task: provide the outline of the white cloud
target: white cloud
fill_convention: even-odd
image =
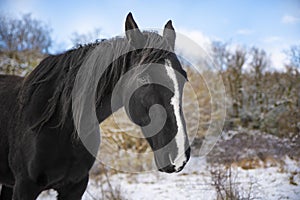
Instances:
[[[271,66],[277,70],[281,71],[285,69],[284,67],[286,62],[287,56],[286,58],[286,54],[282,51],[284,50],[280,50],[274,49],[276,50],[271,51],[270,59],[271,59],[272,64]]]
[[[241,35],[250,35],[254,33],[254,31],[250,29],[240,29],[236,31],[236,34]]]
[[[271,62],[271,66],[270,64],[271,69],[274,69],[280,71],[284,71],[285,69],[285,65],[287,62],[287,56],[285,52],[285,50],[289,48],[289,43],[287,42],[283,44],[274,43],[270,43],[266,44],[265,45],[263,48],[267,53]]]
[[[282,40],[283,39],[277,36],[270,36],[265,38],[264,37],[263,42],[268,43],[278,42]]]
[[[300,22],[300,18],[299,17],[295,17],[290,15],[286,15],[282,17],[281,22],[285,24],[292,24],[299,23]]]
[[[177,34],[176,45],[177,51],[184,56],[185,56],[185,59],[190,59],[188,60],[198,62],[200,61],[204,59],[205,59],[212,54],[212,50],[211,39],[203,34],[201,31],[196,30],[178,29],[180,30],[175,33]]]
[[[190,59],[193,61],[199,61],[204,60],[208,58],[207,56],[212,55],[212,39],[204,34],[200,31],[193,30],[179,29],[177,36],[177,41],[176,45],[179,54],[183,53],[186,59]],[[286,55],[283,50],[289,48],[290,43],[285,42],[283,45],[282,42],[285,39],[278,36],[270,36],[261,40],[262,48],[266,51],[269,56],[271,63],[270,68],[281,71],[285,70],[285,64],[287,61]],[[239,48],[245,48],[245,46],[238,44],[240,43],[229,43],[228,50],[232,52]],[[181,34],[184,36],[183,39],[179,36]],[[189,40],[184,39],[184,37],[188,37]]]
[[[199,45],[203,47],[204,48],[206,48],[211,45],[211,40],[200,31],[194,30],[186,30],[183,29],[179,30],[179,33],[183,34],[188,37]]]

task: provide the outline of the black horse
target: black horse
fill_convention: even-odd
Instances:
[[[58,199],[69,200],[81,199],[88,182],[89,171],[95,160],[94,156],[89,152],[78,137],[72,112],[72,92],[76,77],[82,67],[92,62],[97,68],[102,68],[105,63],[110,63],[99,80],[94,102],[98,122],[100,123],[113,113],[117,109],[124,106],[124,100],[120,99],[116,107],[112,108],[111,102],[114,88],[122,76],[129,70],[133,70],[132,77],[125,79],[122,94],[126,95],[127,90],[133,87],[137,88],[130,97],[129,102],[125,109],[131,120],[142,128],[143,133],[154,152],[155,159],[158,170],[169,173],[178,172],[183,169],[190,156],[190,151],[186,128],[181,106],[182,92],[186,78],[186,74],[174,52],[175,38],[175,32],[170,20],[165,26],[163,36],[153,32],[147,31],[141,32],[138,28],[130,12],[125,21],[126,36],[97,42],[70,50],[62,54],[48,56],[25,78],[0,74],[0,183],[2,187],[0,199],[29,200],[36,199],[41,191],[52,188],[58,192]],[[153,118],[164,121],[163,127],[154,134],[147,127]],[[157,104],[164,108],[165,112],[155,112],[150,114],[149,110],[152,106]],[[115,53],[121,49],[128,49],[127,53],[116,58]],[[150,81],[154,79],[164,80],[167,87]],[[159,73],[155,73],[153,65],[158,65],[162,69]],[[142,65],[146,66],[142,72],[134,69]]]

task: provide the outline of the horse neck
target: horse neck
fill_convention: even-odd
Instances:
[[[111,105],[111,98],[112,94],[109,94],[101,98],[101,101],[98,106],[97,104],[96,111],[97,118],[100,124],[102,122],[111,115],[116,110],[112,110]],[[122,105],[119,106],[122,107]]]
[[[121,59],[125,60],[129,63],[125,63],[125,65],[121,66],[115,66],[115,68],[117,67],[121,68],[122,67],[126,67],[124,68],[126,69],[119,74],[116,80],[110,79],[109,78],[110,82],[105,84],[109,85],[109,87],[107,87],[97,102],[96,107],[96,113],[99,123],[100,123],[110,116],[113,113],[123,106],[123,100],[124,94],[126,91],[126,86],[118,90],[119,91],[114,90],[117,83],[120,79],[129,69],[131,64],[128,62],[129,59],[125,59],[121,58]],[[117,98],[114,96],[113,98],[113,93],[118,93]],[[99,87],[99,83],[100,85],[102,80],[101,78],[99,81],[98,87]],[[130,57],[132,56],[130,52],[127,56]]]

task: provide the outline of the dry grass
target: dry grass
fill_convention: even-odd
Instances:
[[[254,187],[256,187],[256,183],[252,182],[248,183],[248,187],[245,191],[245,189],[241,189],[241,183],[238,182],[239,178],[238,177],[238,173],[234,171],[232,166],[228,166],[216,166],[211,168],[210,170],[211,176],[211,181],[212,179],[211,185],[214,187],[217,194],[217,200],[250,200],[258,198],[256,197],[255,197],[253,193]]]

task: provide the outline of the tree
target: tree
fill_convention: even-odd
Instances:
[[[15,19],[11,17],[0,15],[0,73],[11,74],[18,74],[23,75],[27,73],[33,69],[39,62],[44,56],[48,52],[52,42],[50,35],[51,29],[42,22],[32,17],[31,14],[25,14],[19,19]]]
[[[269,60],[265,51],[260,49],[256,47],[254,47],[251,49],[251,53],[252,59],[250,63],[251,69],[254,76],[255,92],[255,101],[258,108],[259,106],[260,112],[260,113],[264,113],[265,108],[263,104],[263,95],[264,93],[262,88],[263,82],[263,73],[265,70],[269,65]]]
[[[214,41],[213,43],[212,41],[213,58],[214,63],[219,70],[221,72],[225,71],[227,67],[227,60],[229,52],[228,52],[227,48],[228,44],[226,43],[221,42],[217,41]]]
[[[240,117],[240,112],[243,107],[243,91],[242,76],[243,68],[245,65],[247,58],[247,51],[245,48],[239,47],[232,53],[227,54],[227,68],[228,73],[227,77],[229,86],[229,89],[232,101],[233,117]]]
[[[286,66],[287,70],[294,71],[299,75],[300,71],[300,45],[293,45],[293,47],[292,45],[288,51],[286,51],[286,54],[288,58],[288,64]]]
[[[72,42],[74,46],[79,46],[77,45],[85,44],[97,41],[97,38],[98,40],[101,32],[101,29],[99,28],[97,28],[95,29],[91,32],[89,32],[85,34],[80,34],[76,32],[74,32],[72,38],[71,37],[71,42]]]
[[[21,19],[15,19],[5,16],[0,16],[0,46],[2,51],[21,51],[32,50],[37,51],[43,53],[48,53],[49,48],[52,42],[50,37],[51,29],[40,21],[32,18],[31,14],[24,14]]]
[[[240,118],[240,112],[243,107],[243,69],[247,61],[248,53],[246,48],[240,46],[236,47],[234,51],[231,51],[227,48],[229,47],[228,43],[217,42],[213,42],[214,63],[218,68],[222,75],[223,80],[227,91],[231,100],[231,104],[228,106],[232,109],[229,112],[233,118]]]

